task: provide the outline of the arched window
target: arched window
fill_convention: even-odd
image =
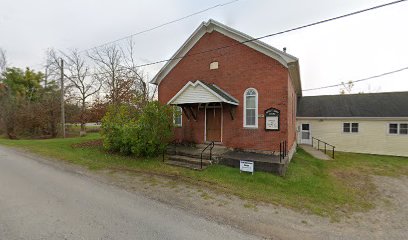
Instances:
[[[257,128],[258,126],[258,94],[257,90],[253,88],[250,88],[245,91],[244,96],[244,127]]]

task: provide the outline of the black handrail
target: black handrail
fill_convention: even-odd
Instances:
[[[312,147],[314,147],[314,142],[313,140],[317,140],[318,146],[317,144],[317,149],[320,150],[320,142],[324,143],[324,153],[327,154],[327,146],[328,144],[331,148],[332,146],[332,157],[334,160],[335,152],[335,146],[321,140],[314,137],[312,137],[312,143]]]
[[[279,153],[280,159],[280,164],[284,158],[285,160],[285,158],[288,154],[287,145],[287,141],[285,140],[283,141],[281,141],[280,144],[280,155]]]
[[[202,170],[203,164],[203,154],[206,149],[211,146],[210,151],[210,160],[212,160],[212,148],[213,150],[215,143],[214,145],[214,141],[211,142],[203,149],[201,153],[201,158],[200,167]]]

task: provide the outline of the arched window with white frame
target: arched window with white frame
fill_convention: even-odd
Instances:
[[[257,128],[258,126],[258,93],[256,89],[252,88],[248,88],[244,93],[244,127],[251,128]]]

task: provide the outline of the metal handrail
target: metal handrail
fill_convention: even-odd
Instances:
[[[324,143],[324,153],[327,154],[327,146],[328,144],[331,148],[332,146],[332,157],[334,160],[335,152],[335,146],[321,140],[314,137],[312,137],[312,148],[313,147],[315,146],[313,145],[314,141],[313,140],[317,140],[318,146],[317,144],[317,149],[320,150],[320,142]]]
[[[286,159],[285,158],[288,154],[289,153],[287,149],[287,141],[285,140],[283,141],[281,141],[280,144],[280,154],[279,152],[280,160],[280,164],[282,161],[282,159]]]
[[[211,146],[210,151],[210,160],[212,160],[212,150],[214,147],[215,145],[213,140],[212,142],[211,142],[202,150],[200,158],[201,158],[200,166],[201,170],[203,166],[203,154],[206,149]]]

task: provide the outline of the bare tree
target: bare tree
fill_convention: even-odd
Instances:
[[[102,84],[100,78],[93,76],[89,76],[90,70],[89,66],[86,63],[84,58],[81,56],[77,50],[73,50],[69,55],[63,54],[65,55],[66,63],[68,70],[66,76],[72,86],[76,90],[78,97],[78,101],[80,102],[81,110],[80,119],[81,127],[81,131],[85,131],[85,124],[87,120],[85,116],[87,100],[94,95],[100,91]]]
[[[95,49],[87,55],[96,63],[96,71],[94,74],[96,78],[100,81],[104,83],[104,88],[107,93],[107,97],[112,104],[116,104],[124,102],[131,102],[134,97],[134,90],[132,80],[127,78],[126,73],[126,69],[122,65],[124,58],[123,53],[116,45],[112,45],[101,48]]]
[[[7,65],[7,62],[6,53],[4,49],[0,48],[0,74],[4,71]]]
[[[105,84],[105,89],[107,93],[107,97],[112,104],[127,102],[131,102],[134,104],[143,106],[154,97],[156,89],[151,87],[151,86],[147,80],[147,76],[137,65],[135,58],[135,45],[131,38],[125,48],[123,48],[116,45],[112,45],[101,48],[95,49],[88,55],[95,63],[97,67],[95,75],[99,77]]]
[[[59,57],[52,51],[51,56],[52,61],[57,68],[61,68],[59,59],[61,58],[64,60],[65,66],[64,76],[68,81],[68,89],[70,89],[71,97],[75,100],[80,103],[80,107],[81,111],[79,119],[81,126],[81,132],[85,132],[85,125],[87,121],[86,117],[87,103],[91,97],[99,92],[102,86],[102,83],[100,78],[90,73],[90,68],[85,59],[77,50],[71,50],[68,54],[61,52],[61,57]],[[54,68],[50,67],[51,71]]]
[[[146,75],[137,65],[135,58],[135,44],[132,38],[128,41],[128,44],[126,48],[122,49],[122,56],[124,57],[123,66],[126,70],[125,72],[126,78],[132,81],[134,85],[135,89],[135,93],[138,100],[140,100],[141,104],[144,104],[153,99],[157,88],[155,87],[151,88]]]

